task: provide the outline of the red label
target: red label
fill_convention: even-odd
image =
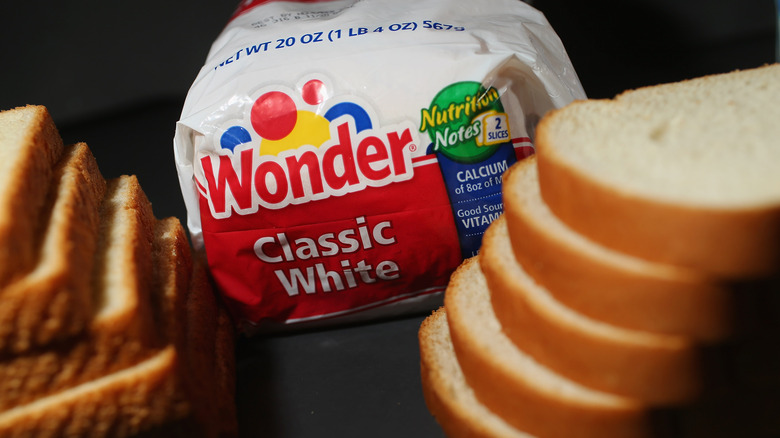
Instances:
[[[415,167],[413,179],[298,205],[288,205],[281,211],[260,206],[256,213],[220,219],[211,218],[209,202],[201,195],[203,235],[212,272],[235,313],[255,323],[267,320],[292,322],[345,314],[387,304],[404,298],[443,290],[451,273],[461,261],[458,240],[451,208],[435,158],[427,161],[424,156]]]

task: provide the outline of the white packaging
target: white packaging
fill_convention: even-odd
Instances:
[[[322,324],[430,309],[438,303],[451,272],[465,258],[477,254],[484,229],[502,210],[500,191],[501,173],[514,162],[532,153],[533,128],[543,113],[585,96],[560,40],[541,13],[519,0],[373,0],[244,1],[213,46],[188,95],[173,139],[175,158],[188,214],[187,223],[195,246],[206,250],[213,278],[244,331],[298,324]]]

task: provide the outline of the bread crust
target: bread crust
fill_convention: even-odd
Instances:
[[[780,205],[767,205],[762,207],[723,209],[687,205],[646,198],[612,186],[608,186],[588,174],[588,169],[577,168],[563,158],[550,137],[558,117],[564,117],[561,109],[548,113],[537,126],[536,143],[541,194],[545,202],[556,215],[574,230],[610,248],[648,260],[687,267],[727,279],[777,276],[780,271],[780,231]]]

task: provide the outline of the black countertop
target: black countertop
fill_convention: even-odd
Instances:
[[[0,76],[0,105],[5,108],[33,102],[50,106],[66,142],[87,141],[107,177],[136,173],[158,216],[186,217],[172,155],[172,139],[185,94],[209,44],[234,7],[193,1],[182,14],[175,7],[142,0],[128,22],[115,22],[131,33],[119,35],[101,20],[102,27],[73,31],[82,42],[68,42],[67,33],[35,35],[27,47],[23,39],[21,48],[4,34],[6,54],[11,53],[19,62],[7,64]],[[435,437],[443,434],[425,407],[420,386],[417,329],[425,315],[419,315],[331,329],[243,339],[238,342],[237,402],[242,436],[289,437]],[[624,89],[773,62],[775,54],[775,14],[772,1],[732,2],[613,1],[591,2],[540,0],[534,2],[547,16],[563,40],[587,93],[592,97],[609,97]],[[145,75],[161,75],[153,93],[139,93],[137,64],[112,64],[108,57],[90,67],[90,80],[41,89],[40,84],[64,69],[79,67],[61,63],[69,58],[88,60],[96,38],[134,37],[147,50],[172,50],[190,40],[192,45],[185,59],[155,70],[143,67]],[[55,18],[76,15],[79,6],[91,8],[91,20],[117,19],[118,12],[104,2],[63,2],[55,12],[41,12],[28,5],[16,11],[22,24],[37,23],[41,15],[49,27],[74,25]],[[133,45],[122,39],[123,57],[134,56],[148,60],[162,59],[163,53],[127,53]],[[57,52],[55,56],[48,52],[29,52],[43,47]],[[11,33],[17,24],[6,22],[5,32]],[[50,70],[53,58],[62,64]],[[111,47],[110,42],[102,41],[100,47]],[[177,75],[164,71],[179,68]]]

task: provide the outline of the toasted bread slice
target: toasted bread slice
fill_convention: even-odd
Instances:
[[[64,148],[62,140],[46,108],[42,106],[26,106],[0,112],[0,288],[4,287],[14,278],[27,273],[34,265],[39,218],[41,210],[44,206],[54,166],[59,160]]]
[[[69,340],[54,348],[32,350],[0,361],[0,410],[49,394],[127,367],[148,357],[165,344],[154,323],[150,293],[152,286],[152,243],[154,222],[151,207],[135,177],[124,176],[109,182],[105,199],[101,208],[101,220],[96,260],[91,279],[95,307],[90,325],[84,336]]]
[[[614,99],[579,101],[549,113],[538,123],[536,137],[541,195],[553,213],[574,230],[608,247],[645,259],[688,267],[725,278],[750,278],[780,275],[780,150],[777,146],[780,129],[777,119],[780,96],[780,63],[758,68],[627,91]]]
[[[84,332],[92,318],[93,311],[91,275],[97,243],[101,201],[105,192],[106,184],[87,145],[80,143],[69,147],[55,170],[46,206],[42,214],[49,219],[43,231],[43,236],[36,266],[31,272],[12,283],[0,292],[0,357],[9,353],[22,353]]]
[[[165,334],[168,345],[139,363],[70,388],[10,409],[0,415],[0,436],[147,436],[228,437],[237,435],[234,396],[234,331],[225,311],[217,302],[205,266],[197,262],[192,270],[189,248],[183,229],[177,219],[170,218],[156,222],[155,233],[156,294],[154,300],[159,327]],[[207,339],[201,331],[188,329],[203,322],[214,329]],[[195,366],[193,359],[207,361],[209,366]]]

